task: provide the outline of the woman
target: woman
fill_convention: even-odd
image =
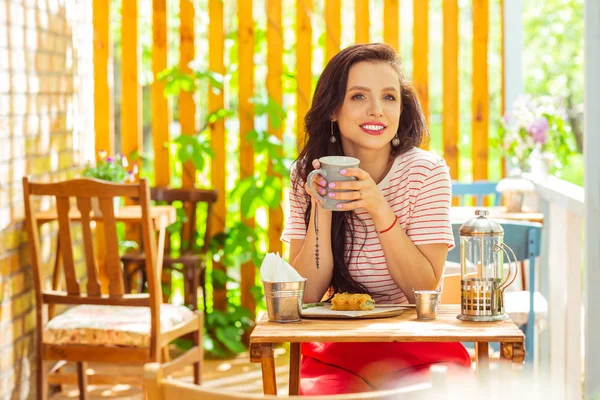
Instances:
[[[443,158],[418,148],[427,130],[416,95],[402,74],[397,56],[391,47],[383,44],[349,46],[331,59],[318,81],[311,108],[305,117],[306,142],[292,170],[290,196],[290,213],[281,239],[290,243],[290,263],[307,281],[304,302],[315,302],[339,292],[368,293],[379,303],[414,303],[412,289],[435,289],[440,283],[447,251],[454,246],[449,214],[451,193],[448,169]],[[309,343],[302,346],[301,393],[307,395],[361,392],[413,383],[423,378],[432,363],[445,363],[453,371],[470,373],[470,358],[461,343]],[[317,174],[313,182],[321,195],[341,200],[352,200],[337,205],[339,212],[320,208],[320,199],[309,190],[305,179],[311,171],[320,167],[318,159],[328,155],[343,155],[358,158],[361,165],[341,172],[358,180],[330,183]],[[314,250],[318,244],[318,266]],[[328,190],[349,190],[341,193]]]

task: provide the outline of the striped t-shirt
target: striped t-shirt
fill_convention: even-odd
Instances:
[[[430,152],[417,148],[413,148],[396,158],[389,172],[378,185],[383,195],[398,218],[399,224],[416,246],[443,243],[452,248],[454,243],[449,214],[451,202],[451,189],[448,168],[443,158]],[[355,242],[350,254],[349,269],[353,279],[367,288],[373,295],[375,301],[381,303],[402,303],[407,301],[406,296],[393,280],[389,272],[381,245],[370,214],[363,209],[356,209],[351,220],[355,228],[355,237],[351,239],[347,233],[347,252],[350,247],[350,241]],[[290,190],[290,209],[281,239],[288,243],[293,239],[305,240],[306,232],[304,214],[310,199],[304,188],[304,182],[295,182],[296,171],[292,168],[292,186]]]

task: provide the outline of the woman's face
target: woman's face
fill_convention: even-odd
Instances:
[[[368,150],[378,150],[391,147],[390,143],[398,129],[401,106],[400,96],[401,92],[398,74],[392,66],[384,62],[359,62],[350,67],[345,95],[341,109],[333,116],[337,123],[341,133],[343,146],[345,154],[356,154],[361,151]]]

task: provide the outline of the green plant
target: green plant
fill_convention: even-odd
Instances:
[[[84,177],[92,178],[119,183],[127,181],[134,181],[136,175],[138,171],[137,164],[134,163],[132,168],[128,170],[129,164],[127,159],[124,155],[107,156],[106,151],[99,151],[99,159],[95,165],[88,164],[82,173]]]
[[[516,100],[511,111],[507,113],[502,117],[499,135],[499,142],[506,156],[516,161],[521,170],[525,169],[528,158],[535,152],[552,154],[555,158],[553,172],[562,168],[566,163],[571,154],[575,153],[575,143],[563,116],[564,113],[553,98],[547,97],[534,98],[528,95],[523,95]]]

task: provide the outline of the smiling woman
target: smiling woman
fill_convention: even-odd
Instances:
[[[399,59],[391,47],[383,44],[349,46],[332,58],[318,81],[311,108],[305,117],[306,143],[291,172],[290,211],[281,239],[290,243],[290,263],[307,279],[304,302],[317,302],[339,293],[370,295],[377,304],[398,304],[414,302],[412,289],[435,289],[439,284],[448,249],[454,246],[449,214],[451,195],[448,169],[442,157],[418,148],[427,130],[417,98],[401,71]],[[302,346],[301,393],[309,395],[356,392],[414,383],[426,375],[431,363],[445,363],[457,371],[470,373],[470,357],[460,343],[307,343]],[[328,181],[318,173],[312,175],[311,185],[320,196],[308,190],[308,174],[321,167],[319,159],[325,156],[349,156],[360,160],[359,168],[342,168],[338,175],[355,179]],[[337,202],[334,207],[324,207],[321,195],[327,197],[327,203]],[[357,354],[364,355],[359,361]]]

